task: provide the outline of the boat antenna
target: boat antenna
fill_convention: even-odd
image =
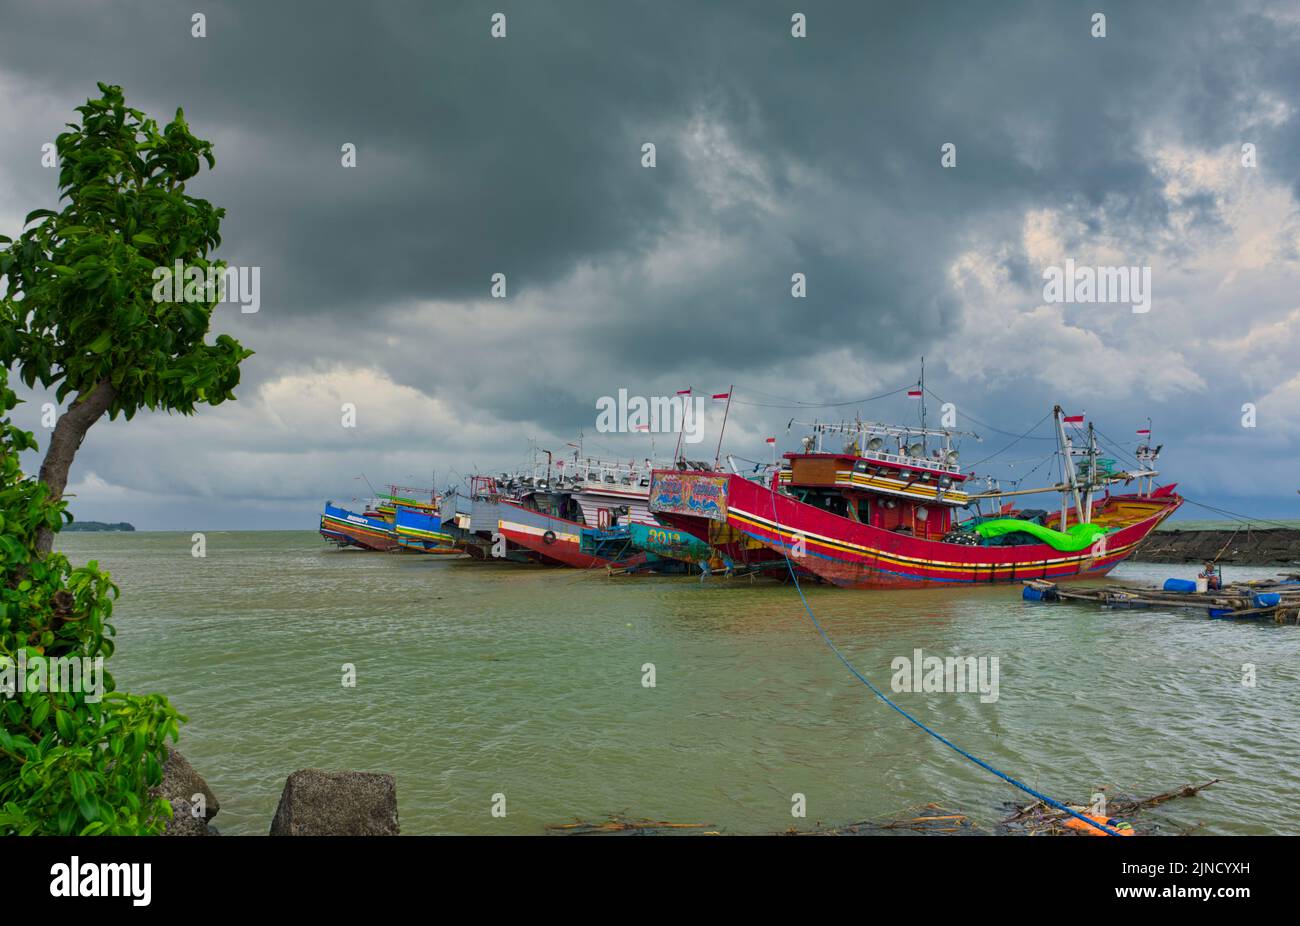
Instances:
[[[734,390],[734,383],[728,389],[726,407],[724,410],[724,417],[721,425],[715,458],[714,471],[719,470],[720,453],[731,402],[731,397]]]
[[[925,379],[925,360],[923,355],[921,358],[919,388],[921,393],[920,398],[921,407],[920,411],[922,438],[923,457],[928,456],[928,449],[926,431],[926,412]]]
[[[687,404],[693,397],[693,386],[688,386],[684,393],[679,392],[677,397],[682,399],[682,417],[681,421],[682,425],[678,430],[678,435],[674,452],[674,462],[677,463],[682,459],[681,450],[682,439],[684,435],[686,408]]]

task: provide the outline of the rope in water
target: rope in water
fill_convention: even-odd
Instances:
[[[920,729],[970,761],[1017,788],[1048,805],[1069,815],[1110,836],[1121,836],[1118,832],[1074,810],[1062,803],[1032,788],[958,746],[903,709],[880,690],[847,659],[825,631],[811,608],[799,582],[796,572],[788,554],[783,554],[789,571],[806,613],[821,637],[834,654],[854,676],[870,689],[879,699]],[[780,527],[776,512],[776,497],[772,496],[773,522],[778,527],[778,537]]]

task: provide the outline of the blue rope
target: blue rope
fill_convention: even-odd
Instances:
[[[790,558],[782,541],[782,552],[806,613],[819,634],[835,655],[854,676],[864,684],[881,700],[923,731],[967,759],[1017,788],[1045,803],[1111,836],[1121,836],[1118,832],[1075,811],[1059,801],[1037,791],[963,749],[929,727],[895,703],[879,689],[847,659],[827,634],[812,610],[803,591]],[[772,493],[773,522],[778,528],[778,540],[780,524],[777,517],[775,493]]]

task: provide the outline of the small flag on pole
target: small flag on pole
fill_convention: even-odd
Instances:
[[[1086,418],[1083,414],[1077,415],[1064,416],[1062,420],[1068,424],[1082,424]]]
[[[1138,429],[1136,433],[1139,435],[1149,436],[1151,432],[1150,429]]]
[[[712,398],[719,401],[728,400],[730,397],[730,392],[725,392],[727,393],[712,394]]]
[[[775,444],[776,442],[776,438],[774,437],[770,437],[766,438],[766,443],[769,444]]]
[[[922,398],[923,392],[919,387],[914,389],[909,389],[907,394],[909,398],[914,399],[918,399]]]
[[[692,391],[692,388],[688,388],[685,390],[679,390],[675,393],[678,395],[690,395]]]

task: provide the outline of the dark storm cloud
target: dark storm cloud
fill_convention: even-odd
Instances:
[[[861,331],[874,309],[932,298],[899,278],[925,270],[905,258],[916,251],[940,267],[960,227],[1029,196],[1124,200],[1140,222],[1163,219],[1133,130],[1166,109],[1192,64],[1176,58],[1188,37],[1222,33],[1214,7],[1175,4],[1112,15],[1106,41],[1088,37],[1088,10],[1077,4],[960,4],[913,6],[906,17],[868,4],[806,4],[811,37],[803,43],[788,39],[788,5],[771,3],[384,4],[372,9],[323,4],[226,4],[206,6],[208,38],[189,37],[190,5],[23,4],[6,19],[3,61],[75,103],[99,78],[114,81],[161,116],[183,103],[192,123],[217,141],[219,168],[198,187],[229,210],[225,239],[232,259],[264,264],[267,301],[280,313],[336,311],[363,322],[396,301],[480,298],[492,272],[506,272],[517,295],[566,275],[580,261],[642,251],[689,220],[715,222],[720,234],[746,234],[762,216],[710,213],[682,166],[682,129],[695,116],[726,126],[734,143],[771,173],[774,196],[796,216],[806,192],[788,171],[796,164],[831,183],[872,194],[869,205],[850,195],[820,236],[757,235],[756,267],[770,258],[821,274],[825,311]],[[1236,57],[1227,49],[1212,72],[1192,65],[1204,92],[1188,102],[1206,122],[1217,123],[1210,101],[1230,99]],[[890,229],[865,252],[837,250],[835,236],[867,219]],[[720,321],[753,305],[753,292],[708,293]],[[1037,168],[1016,161],[1028,132],[1049,140]],[[941,172],[937,150],[945,140],[959,144],[960,170]],[[510,18],[507,40],[488,38],[488,15],[500,7]],[[639,167],[639,145],[648,139],[661,146],[655,171]],[[338,147],[349,140],[359,146],[359,168],[343,170]],[[788,288],[788,273],[772,273],[771,297]],[[946,231],[921,217],[949,216]]]

